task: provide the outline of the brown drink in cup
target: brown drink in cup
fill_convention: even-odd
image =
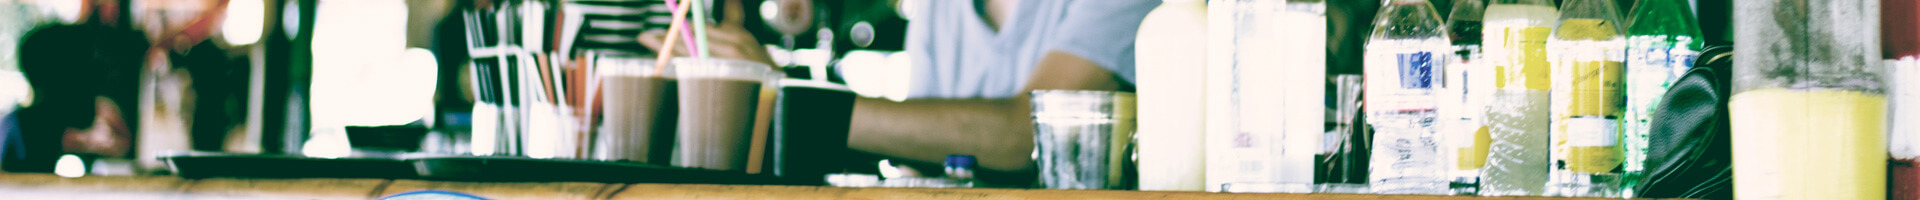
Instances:
[[[672,60],[678,71],[681,109],[679,133],[675,166],[721,170],[747,170],[752,138],[762,89],[783,75],[766,65],[747,61],[724,59],[699,60],[691,57]]]
[[[599,72],[604,109],[604,123],[595,139],[594,158],[601,160],[629,161],[667,165],[672,155],[678,122],[679,109],[678,82],[673,76],[672,67],[656,71],[653,59],[625,58],[600,58],[595,61]]]

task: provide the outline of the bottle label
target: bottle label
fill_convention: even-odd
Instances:
[[[1586,61],[1584,62],[1569,62],[1571,66],[1564,68],[1570,70],[1572,78],[1570,86],[1557,95],[1566,95],[1570,103],[1566,104],[1565,112],[1561,113],[1561,117],[1580,116],[1621,116],[1625,104],[1623,82],[1624,68],[1621,62],[1609,61]]]
[[[1504,55],[1503,62],[1499,62],[1495,68],[1495,87],[1505,89],[1517,89],[1546,90],[1550,89],[1549,75],[1550,71],[1545,49],[1548,37],[1552,31],[1552,27],[1502,27],[1497,34],[1501,34],[1502,40],[1492,41],[1498,43],[1493,48],[1500,48],[1510,51]]]
[[[1674,47],[1676,48],[1630,48],[1627,57],[1628,63],[1633,65],[1630,70],[1637,71],[1644,71],[1637,68],[1659,68],[1661,73],[1668,75],[1666,82],[1671,82],[1671,78],[1676,78],[1683,74],[1690,69],[1699,56],[1699,52],[1689,49]]]
[[[1439,68],[1435,65],[1445,62],[1443,57],[1436,57],[1436,51],[1420,51],[1416,52],[1374,54],[1367,56],[1368,63],[1374,63],[1367,66],[1368,73],[1367,90],[1365,97],[1367,111],[1423,111],[1436,109],[1438,100],[1432,96],[1435,88]]]
[[[1472,170],[1479,169],[1486,165],[1487,157],[1489,153],[1490,144],[1492,143],[1488,126],[1480,126],[1471,133],[1473,138],[1473,145],[1468,147],[1461,147],[1456,150],[1458,156],[1458,160],[1456,170]]]
[[[1698,59],[1700,52],[1688,49],[1680,48],[1669,49],[1666,55],[1668,56],[1667,61],[1668,61],[1667,65],[1671,67],[1673,77],[1677,78],[1678,77],[1685,74],[1686,71],[1691,69],[1691,68]]]
[[[1617,145],[1618,137],[1618,120],[1597,118],[1573,118],[1562,121],[1562,138],[1560,151],[1563,155],[1565,169],[1571,171],[1579,173],[1607,173],[1612,171],[1624,162],[1623,154]]]
[[[1415,52],[1396,55],[1398,63],[1400,85],[1402,89],[1430,89],[1433,84],[1434,65],[1432,52]]]

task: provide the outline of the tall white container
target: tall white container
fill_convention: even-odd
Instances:
[[[1206,2],[1202,0],[1167,0],[1144,19],[1136,40],[1136,68],[1139,109],[1138,139],[1139,189],[1166,191],[1200,191],[1204,190],[1204,155],[1205,80],[1208,32],[1206,28],[1207,12]]]
[[[1315,153],[1322,151],[1326,108],[1326,6],[1323,1],[1311,0],[1276,1],[1250,0],[1216,0],[1209,4],[1209,62],[1207,72],[1207,191],[1248,192],[1311,192],[1313,187]]]

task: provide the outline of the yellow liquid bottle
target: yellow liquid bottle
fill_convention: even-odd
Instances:
[[[1620,143],[1622,130],[1619,126],[1625,110],[1624,66],[1626,42],[1615,5],[1611,0],[1568,0],[1562,10],[1561,21],[1548,44],[1548,52],[1552,65],[1551,71],[1553,120],[1552,141],[1553,149],[1550,182],[1547,187],[1549,196],[1602,197],[1621,197],[1622,168],[1625,158]]]
[[[1733,137],[1734,173],[1737,199],[1880,199],[1885,197],[1886,150],[1884,144],[1887,103],[1884,95],[1848,90],[1819,89],[1805,90],[1770,88],[1741,92],[1734,95],[1730,102]]]
[[[1559,13],[1551,2],[1502,0],[1489,5],[1484,15],[1483,50],[1491,70],[1479,70],[1483,77],[1492,77],[1493,88],[1487,103],[1487,130],[1491,141],[1482,174],[1480,194],[1486,196],[1535,196],[1544,194],[1544,187],[1547,181],[1549,122],[1549,66],[1546,54],[1546,44],[1553,27],[1557,26]]]
[[[1743,200],[1790,199],[1887,199],[1888,148],[1886,142],[1889,86],[1882,60],[1878,0],[1824,0],[1819,3],[1760,1],[1735,4],[1734,40],[1745,47],[1735,49],[1729,116],[1731,135],[1734,198]]]

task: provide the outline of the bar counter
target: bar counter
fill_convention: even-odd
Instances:
[[[1459,200],[1482,199],[1516,200],[1537,199],[1582,199],[1577,198],[1437,196],[1341,194],[1239,194],[1192,192],[1006,189],[858,188],[811,186],[668,184],[613,184],[574,182],[530,183],[494,182],[458,182],[381,179],[243,179],[221,178],[185,179],[170,176],[98,177],[63,178],[50,174],[0,173],[0,196],[9,199],[162,199],[374,199],[402,193],[426,190],[452,191],[491,199],[1363,199],[1386,200]]]

